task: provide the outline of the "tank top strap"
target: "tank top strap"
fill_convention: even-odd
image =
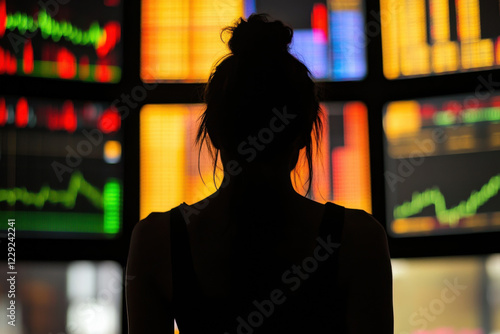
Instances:
[[[320,226],[319,233],[319,237],[324,240],[331,240],[332,243],[338,244],[337,248],[341,245],[342,232],[344,227],[345,211],[345,207],[336,204],[328,201],[325,205],[325,212]]]

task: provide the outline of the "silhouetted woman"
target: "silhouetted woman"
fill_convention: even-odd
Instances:
[[[393,333],[392,284],[390,260],[385,232],[382,226],[364,211],[344,208],[332,203],[320,204],[297,193],[292,185],[291,174],[297,163],[300,150],[306,154],[309,170],[309,190],[313,174],[312,165],[313,135],[318,141],[321,131],[320,109],[315,85],[306,66],[288,52],[293,32],[280,21],[269,21],[266,15],[254,15],[225,30],[233,33],[228,44],[231,53],[218,62],[209,79],[205,94],[206,109],[201,117],[197,140],[201,148],[204,143],[213,151],[216,165],[219,155],[225,172],[222,184],[213,195],[195,204],[183,204],[165,213],[152,213],[133,229],[127,268],[128,280],[126,290],[129,334],[172,333],[175,319],[182,334],[197,333],[315,333]]]

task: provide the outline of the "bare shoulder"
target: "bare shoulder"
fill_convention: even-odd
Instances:
[[[392,296],[392,272],[386,232],[383,226],[372,216],[364,211],[348,209],[346,212],[342,245],[339,251],[339,279],[348,296],[346,303],[346,321],[350,333],[371,333],[375,327],[378,333],[393,333],[394,327]]]
[[[171,267],[170,252],[170,223],[170,212],[164,213],[152,213],[137,223],[134,227],[131,238],[127,265],[134,273],[129,274],[135,276],[139,275],[144,277],[158,285],[164,295],[169,296],[169,287]]]
[[[373,216],[362,210],[350,209],[346,209],[344,228],[339,256],[339,260],[344,270],[341,276],[346,280],[350,280],[354,274],[356,275],[368,268],[386,268],[390,267],[390,257],[386,232],[381,223],[376,220]]]
[[[386,232],[382,224],[375,219],[372,215],[362,210],[354,209],[346,209],[343,239],[347,244],[351,244],[359,250],[368,249],[374,246],[383,246],[387,244],[387,239]]]
[[[169,240],[169,213],[152,213],[146,218],[138,222],[134,227],[131,238],[126,270],[128,279],[126,286],[126,301],[129,333],[174,333],[174,322],[168,290],[171,286],[170,277],[170,261],[169,257],[170,247],[165,242]]]
[[[158,243],[164,243],[169,240],[170,234],[169,224],[170,218],[170,212],[160,213],[155,212],[151,213],[145,218],[139,221],[133,228],[131,240],[131,247],[135,246],[139,251],[145,252],[154,251]]]

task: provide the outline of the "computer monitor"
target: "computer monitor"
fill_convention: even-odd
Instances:
[[[367,71],[366,64],[364,18],[364,0],[322,0],[318,1],[306,0],[296,1],[292,4],[284,0],[208,0],[171,1],[151,0],[143,0],[142,4],[141,43],[141,77],[144,81],[175,82],[204,82],[208,79],[212,66],[218,59],[230,52],[221,38],[221,30],[225,27],[231,25],[240,17],[248,18],[252,13],[268,13],[272,18],[280,20],[294,28],[294,38],[291,47],[291,52],[307,65],[316,80],[341,81],[363,80]],[[226,43],[229,36],[222,35]]]
[[[389,102],[385,107],[383,121],[385,140],[385,174],[387,230],[394,237],[428,236],[500,231],[500,141],[500,95],[486,94],[480,98],[475,94],[462,95]]]
[[[121,116],[109,103],[88,101],[56,100],[0,96],[0,205],[0,217],[2,229],[7,230],[7,220],[15,219],[16,235],[39,238],[111,238],[116,236],[122,231],[122,195],[123,173]]]
[[[74,80],[89,82],[115,83],[120,80],[122,68],[122,38],[121,34],[122,16],[122,0],[50,1],[20,0],[0,0],[0,75],[15,75]]]
[[[382,31],[383,69],[387,79],[396,79],[437,75],[500,68],[500,3],[495,0],[427,0],[380,0],[380,14]]]

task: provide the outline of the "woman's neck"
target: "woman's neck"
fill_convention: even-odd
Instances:
[[[290,172],[285,168],[270,168],[264,165],[256,165],[251,167],[241,167],[238,169],[226,169],[224,177],[219,190],[219,194],[230,197],[234,196],[245,197],[255,197],[258,193],[258,198],[250,198],[250,200],[258,202],[272,198],[293,198],[300,196],[294,189],[290,176]]]

